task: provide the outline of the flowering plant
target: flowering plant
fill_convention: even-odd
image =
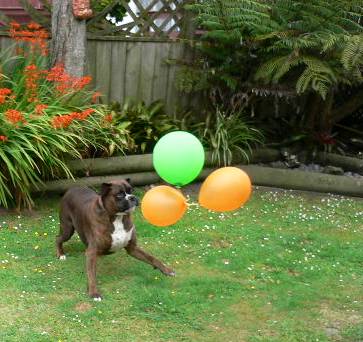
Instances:
[[[25,31],[17,22],[10,25],[10,36],[16,41],[15,46],[0,54],[0,205],[8,206],[12,204],[32,206],[31,189],[36,187],[41,181],[63,175],[72,177],[65,161],[70,158],[100,155],[109,155],[116,151],[123,152],[132,142],[126,129],[127,125],[113,125],[106,107],[96,104],[99,93],[90,90],[91,76],[75,77],[67,74],[62,64],[47,69],[47,33],[38,24],[30,23]]]

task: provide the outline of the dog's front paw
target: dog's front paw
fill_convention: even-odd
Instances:
[[[98,293],[93,293],[88,295],[92,298],[93,298],[94,301],[102,301],[102,296]]]
[[[176,276],[176,272],[173,270],[169,268],[164,268],[166,269],[161,270],[164,275],[172,277]]]

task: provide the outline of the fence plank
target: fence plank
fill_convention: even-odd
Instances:
[[[170,47],[173,43],[162,43],[157,46],[154,66],[154,70],[153,75],[154,73],[152,89],[153,90],[152,95],[152,100],[158,100],[160,99],[165,100],[167,95],[168,79],[168,73],[170,66],[166,63],[166,59],[167,59],[169,55]]]
[[[127,42],[113,42],[112,45],[111,70],[110,91],[110,102],[114,101],[122,103],[125,97],[125,80],[126,66]]]
[[[87,57],[86,68],[86,73],[92,76],[92,85],[97,88],[96,83],[96,76],[97,72],[96,67],[97,63],[96,62],[97,41],[88,41],[87,44],[87,54],[86,59]]]
[[[143,43],[141,51],[142,55],[141,64],[141,74],[139,90],[140,88],[139,97],[140,98],[148,104],[152,101],[153,82],[156,51],[158,47],[155,43]]]
[[[100,92],[104,94],[104,100],[109,102],[110,90],[111,68],[111,51],[112,43],[107,41],[97,42],[96,49],[96,74],[95,81],[98,88]]]
[[[139,87],[141,87],[140,81],[141,51],[142,44],[138,42],[128,42],[127,45],[126,71],[125,74],[125,97],[129,97],[139,99],[138,94],[139,96]]]
[[[179,66],[172,64],[169,68],[167,88],[166,102],[166,106],[168,113],[172,115],[176,114],[177,110],[180,105],[180,95],[176,88],[176,84],[175,80],[177,71]],[[175,60],[183,58],[183,52],[184,46],[181,44],[172,44],[170,49],[169,56],[169,60]]]

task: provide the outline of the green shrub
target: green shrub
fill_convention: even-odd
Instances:
[[[91,0],[91,4],[92,8],[96,13],[98,12],[102,12],[106,9],[108,8],[109,9],[107,13],[105,14],[110,14],[110,16],[116,18],[117,21],[122,21],[122,20],[126,13],[126,9],[123,5],[119,3],[115,3],[115,1],[111,0]],[[128,3],[129,1],[130,0],[125,1]]]
[[[113,113],[113,122],[116,127],[122,126],[123,127],[127,127],[135,143],[134,150],[135,153],[141,153],[152,152],[154,146],[158,139],[168,132],[177,130],[178,128],[174,120],[166,114],[163,102],[161,101],[156,101],[147,106],[144,102],[136,102],[130,99],[126,99],[125,103],[121,106],[119,103],[114,103],[111,107]]]
[[[347,88],[363,82],[362,68],[363,52],[363,28],[361,21],[363,10],[360,0],[318,0],[314,1],[298,0],[237,0],[233,1],[215,0],[200,0],[189,6],[197,15],[197,22],[203,30],[201,42],[197,44],[199,56],[193,59],[192,72],[184,72],[179,77],[179,86],[186,91],[203,91],[209,94],[209,101],[225,108],[232,108],[239,104],[241,108],[248,105],[251,111],[268,96],[273,97],[277,104],[280,98],[288,99],[294,96],[295,108],[289,107],[289,116],[295,116],[300,119],[302,128],[308,132],[331,133],[332,125],[342,117],[342,113],[334,110],[336,96]],[[308,97],[302,106],[298,99],[301,94]]]
[[[249,161],[249,154],[253,145],[259,144],[263,142],[263,134],[248,122],[242,112],[227,112],[217,108],[215,113],[210,112],[205,121],[199,122],[190,121],[192,117],[187,116],[182,120],[181,125],[182,129],[188,130],[195,134],[202,142],[206,150],[212,151],[212,161],[218,165],[230,165],[233,160],[233,154],[239,154],[244,160]]]
[[[95,93],[86,88],[92,79],[88,76],[79,78],[68,75],[60,64],[48,70],[44,67],[47,63],[44,39],[48,36],[37,24],[30,24],[27,31],[21,30],[20,25],[13,23],[11,27],[11,35],[17,40],[17,44],[0,55],[1,74],[0,85],[0,204],[6,207],[17,204],[18,208],[22,205],[32,206],[31,189],[44,180],[62,176],[72,177],[65,159],[98,155],[109,155],[116,151],[122,152],[128,148],[130,140],[127,130],[120,125],[114,126],[111,121],[106,107],[92,104]],[[30,44],[24,52],[19,49],[24,41]],[[15,48],[18,53],[14,55]]]

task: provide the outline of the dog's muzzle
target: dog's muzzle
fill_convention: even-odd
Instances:
[[[131,206],[135,206],[135,207],[139,205],[139,201],[137,197],[133,195],[127,194],[126,195],[126,200],[128,200]]]

